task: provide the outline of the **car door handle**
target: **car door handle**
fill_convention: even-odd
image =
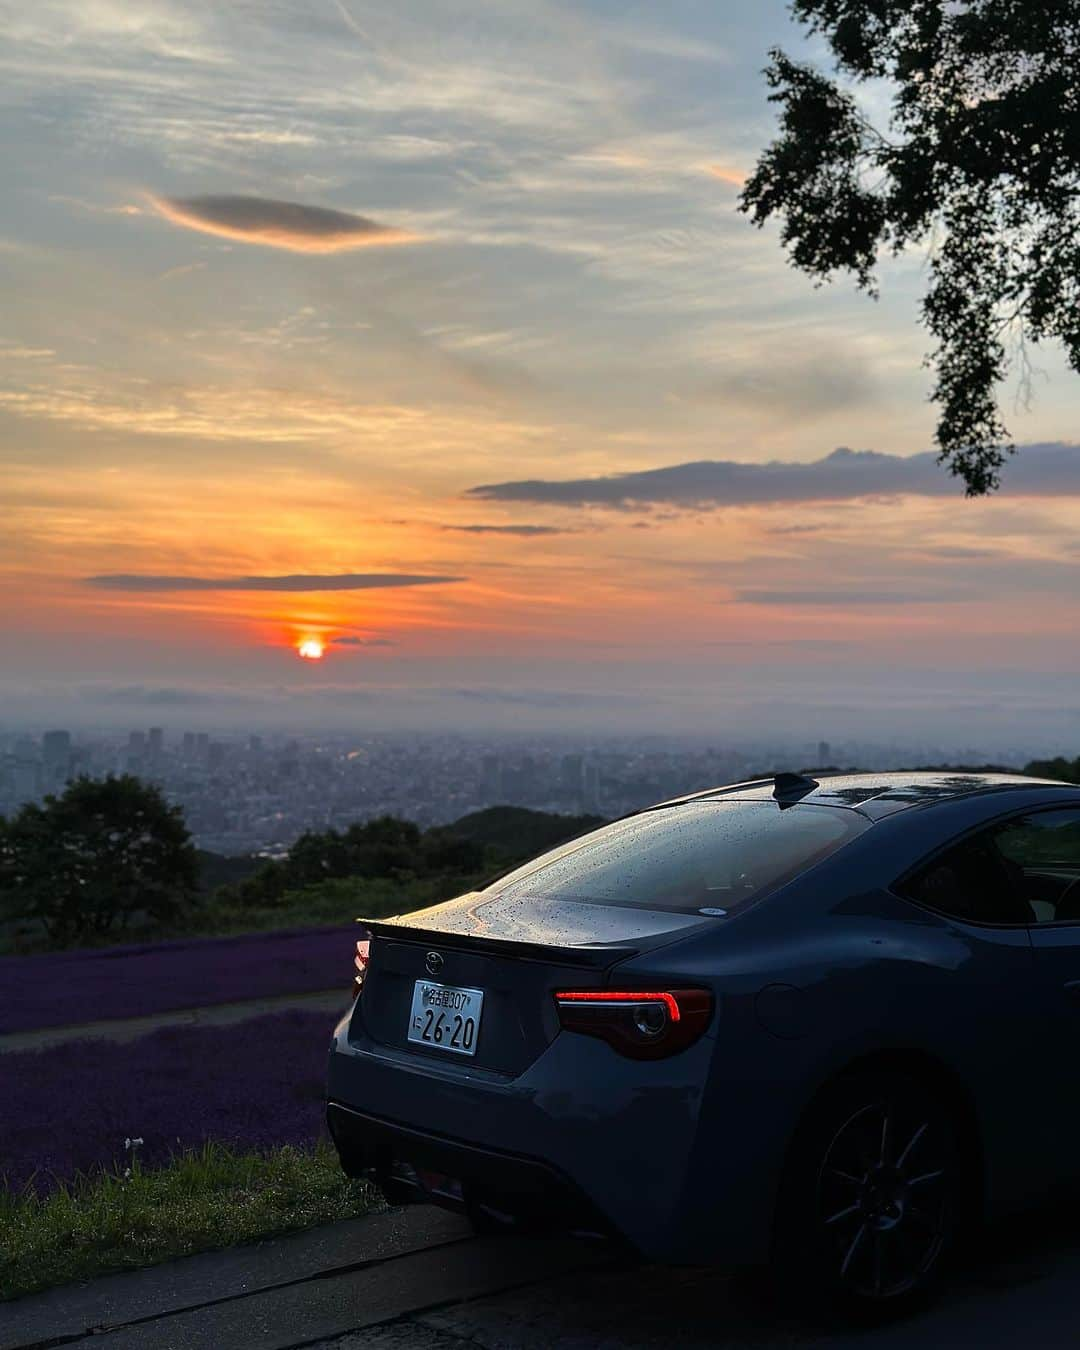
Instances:
[[[1080,1003],[1080,980],[1073,980],[1067,982],[1063,985],[1063,989],[1068,998],[1074,1002]]]

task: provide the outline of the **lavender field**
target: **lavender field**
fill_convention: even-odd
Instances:
[[[40,1194],[79,1172],[124,1166],[130,1155],[124,1140],[142,1138],[137,1150],[140,1161],[152,1166],[166,1162],[172,1154],[214,1140],[257,1151],[278,1144],[310,1144],[322,1134],[326,1061],[334,1017],[326,1012],[289,1011],[261,1016],[227,1028],[164,1028],[134,1042],[119,1044],[103,1040],[72,1041],[48,1050],[0,1054],[0,1165],[9,1189],[31,1184]]]
[[[339,988],[346,992],[351,982],[354,945],[359,934],[356,924],[338,927],[153,943],[27,956],[0,956],[0,1036],[18,1031],[132,1017],[250,999]]]

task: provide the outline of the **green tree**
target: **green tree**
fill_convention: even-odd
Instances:
[[[973,496],[993,491],[1010,448],[995,394],[1014,361],[1019,361],[1022,397],[1031,393],[1025,341],[1061,340],[1073,369],[1080,371],[1080,104],[1076,89],[1080,53],[1080,0],[792,0],[793,15],[826,41],[836,61],[833,79],[773,49],[766,76],[779,111],[780,135],[762,155],[739,203],[758,225],[779,216],[782,240],[796,266],[822,282],[840,270],[853,273],[860,288],[876,295],[874,271],[880,251],[931,244],[923,319],[937,346],[932,355],[940,459]],[[860,87],[884,81],[893,92],[888,127],[874,126],[859,100]]]
[[[253,907],[280,905],[288,892],[343,879],[384,880],[405,883],[416,879],[461,877],[479,871],[485,864],[485,850],[480,844],[456,834],[451,828],[435,828],[423,831],[413,822],[386,815],[350,825],[344,830],[308,831],[299,837],[284,861],[267,863],[237,887],[224,888],[219,897]]]
[[[53,944],[61,945],[127,925],[137,912],[159,921],[176,918],[194,894],[198,878],[197,856],[179,808],[169,806],[159,790],[128,774],[99,780],[81,778],[69,784],[61,795],[46,797],[43,804],[27,804],[0,830],[0,904],[7,917],[40,921]]]
[[[1023,772],[1028,775],[1059,780],[1074,783],[1080,783],[1080,756],[1071,761],[1060,756],[1049,760],[1036,760],[1026,765]]]

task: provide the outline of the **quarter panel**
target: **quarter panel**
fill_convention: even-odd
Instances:
[[[721,1214],[738,1216],[750,1251],[759,1251],[769,1226],[787,1148],[803,1111],[824,1083],[866,1056],[894,1053],[924,1056],[942,1067],[966,1090],[975,1111],[986,1155],[987,1204],[991,1211],[1010,1209],[1047,1180],[1038,1134],[1045,1122],[1045,1082],[1031,1049],[1037,1003],[1032,949],[1026,929],[976,929],[918,910],[882,888],[864,888],[830,903],[817,888],[791,889],[784,899],[779,896],[703,937],[659,953],[671,978],[711,985],[717,998],[716,1041],[684,1203],[688,1225],[705,1236]],[[785,990],[781,1031],[762,1013],[762,992],[778,985]],[[647,957],[620,966],[621,972],[648,970]]]

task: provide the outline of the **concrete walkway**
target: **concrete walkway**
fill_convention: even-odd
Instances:
[[[163,1027],[227,1025],[268,1013],[296,1008],[311,1011],[325,1010],[329,1013],[345,1013],[348,1005],[348,995],[340,988],[308,993],[296,993],[159,1013],[144,1017],[95,1021],[12,1033],[0,1036],[0,1052],[41,1049],[70,1041],[94,1038],[123,1042],[130,1041]]]
[[[55,1345],[92,1345],[98,1350],[289,1350],[432,1309],[597,1264],[604,1257],[573,1242],[475,1237],[465,1221],[432,1208],[374,1215],[251,1246],[204,1254],[145,1270],[105,1278],[0,1305],[0,1350],[44,1350]]]
[[[0,1350],[43,1350],[70,1345],[95,1350],[510,1350],[804,1350],[1013,1350],[1018,1346],[1060,1350],[1080,1344],[1080,1241],[1068,1214],[1014,1224],[956,1276],[935,1304],[919,1316],[878,1329],[838,1333],[800,1325],[745,1284],[710,1271],[632,1267],[604,1248],[571,1241],[474,1236],[462,1221],[434,1209],[389,1212],[251,1246],[205,1255],[0,1305]]]

